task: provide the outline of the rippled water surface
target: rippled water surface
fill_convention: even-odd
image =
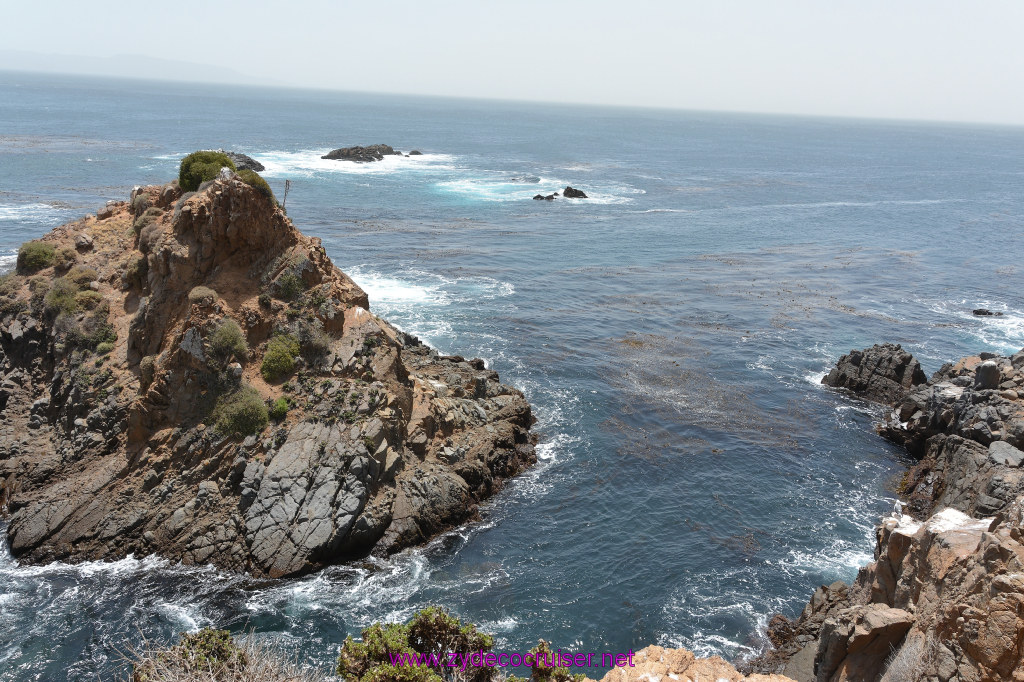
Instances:
[[[384,562],[336,567],[296,581],[261,581],[149,557],[80,565],[23,566],[0,548],[0,680],[91,680],[123,670],[122,653],[140,641],[209,625],[284,637],[318,664],[329,665],[342,639],[376,620],[402,619],[435,602],[497,634],[500,649],[529,648],[539,636],[580,651],[618,651],[658,642],[736,658],[759,647],[758,630],[775,611],[795,615],[817,584],[852,578],[873,549],[872,524],[893,503],[886,484],[902,467],[901,454],[872,435],[873,409],[821,388],[817,381],[840,353],[878,341],[898,341],[918,355],[930,373],[946,360],[982,350],[1013,351],[1024,345],[1020,255],[1024,252],[1024,131],[1018,129],[593,108],[195,86],[0,74],[0,268],[10,265],[18,244],[144,184],[173,179],[180,156],[197,148],[235,148],[260,160],[278,197],[289,178],[288,213],[302,230],[322,238],[333,260],[367,290],[373,310],[445,352],[481,357],[527,394],[539,417],[540,463],[487,505],[484,520]],[[425,153],[365,166],[319,159],[333,147],[382,142]],[[531,201],[569,184],[587,191],[591,200]],[[972,317],[975,306],[1005,311],[999,318]]]

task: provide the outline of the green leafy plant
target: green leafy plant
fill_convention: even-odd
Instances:
[[[229,435],[238,435],[245,436],[261,432],[266,426],[268,422],[268,413],[266,405],[256,390],[249,386],[243,385],[236,390],[219,398],[214,408],[213,419],[219,432]]]
[[[268,343],[261,366],[261,372],[266,381],[276,381],[289,375],[294,371],[295,360],[299,355],[300,348],[298,340],[294,336],[282,334],[274,337]]]
[[[34,272],[53,265],[56,255],[55,249],[51,244],[39,241],[30,241],[23,244],[20,248],[17,256],[16,267],[18,272],[24,274]]]
[[[286,417],[291,405],[291,401],[283,395],[272,403],[269,409],[269,418],[275,421],[282,421]]]
[[[229,157],[224,153],[212,151],[195,151],[182,159],[179,170],[179,185],[183,192],[197,191],[201,183],[216,179],[219,175],[220,169],[226,167],[235,172],[236,167]]]
[[[79,291],[75,296],[75,302],[78,310],[93,310],[104,300],[103,296],[98,292],[89,290]]]
[[[96,346],[96,352],[101,355],[106,355],[113,351],[115,347],[114,343],[107,341],[100,343]]]
[[[59,270],[67,269],[73,265],[77,260],[77,254],[74,249],[65,246],[56,250],[54,261],[54,267]]]
[[[95,269],[80,265],[76,265],[69,270],[65,277],[72,281],[80,287],[84,287],[93,281],[97,280],[99,276]]]
[[[77,309],[76,297],[79,292],[78,286],[68,278],[60,277],[54,280],[44,297],[44,309],[46,314],[54,318],[61,314],[73,314]]]
[[[289,271],[282,274],[276,281],[276,294],[279,299],[286,301],[291,301],[300,295],[306,289],[305,284],[301,277],[294,272]]]
[[[357,642],[350,637],[345,640],[338,661],[337,674],[348,682],[383,682],[387,680],[399,680],[413,682],[443,682],[451,670],[446,665],[448,652],[473,653],[490,651],[495,643],[492,636],[479,632],[473,624],[463,625],[458,619],[439,607],[428,607],[414,615],[407,624],[375,624],[362,631],[362,642]],[[437,666],[396,666],[391,663],[391,654],[436,654],[439,658]],[[468,682],[490,682],[498,679],[498,669],[490,666],[469,666],[462,677]]]
[[[240,180],[256,189],[260,194],[269,199],[275,200],[273,193],[268,183],[255,171],[248,169],[243,169],[237,173]]]
[[[225,363],[233,357],[239,361],[245,361],[248,357],[248,346],[241,328],[233,319],[227,318],[219,325],[209,338],[209,348],[211,356]]]

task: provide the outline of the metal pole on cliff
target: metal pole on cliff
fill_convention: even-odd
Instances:
[[[290,180],[286,179],[285,183],[283,200],[282,201],[282,209],[284,209],[286,205],[287,196],[290,188]]]

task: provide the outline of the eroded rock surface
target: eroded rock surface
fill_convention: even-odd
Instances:
[[[12,553],[23,562],[109,558],[154,553],[187,563],[202,563],[269,576],[293,575],[371,552],[390,554],[476,516],[478,504],[535,461],[531,409],[520,392],[502,383],[481,361],[440,355],[371,313],[366,294],[331,263],[318,239],[302,236],[272,200],[230,175],[183,195],[175,184],[139,188],[109,211],[56,229],[41,240],[57,249],[61,263],[3,279],[0,299],[0,508],[9,518],[7,533]],[[250,389],[269,404],[283,398],[288,412],[252,436],[233,435],[218,425],[213,409],[223,397]],[[267,378],[260,371],[272,341],[285,337],[295,343],[294,365],[280,376]],[[229,319],[239,326],[247,350],[224,350],[214,338]],[[72,296],[58,305],[48,292],[67,289]]]
[[[837,364],[821,382],[829,386],[847,389],[868,400],[887,404],[891,404],[903,398],[911,388],[926,382],[926,377],[917,360],[898,345],[884,344],[861,350],[854,350],[840,358]]]

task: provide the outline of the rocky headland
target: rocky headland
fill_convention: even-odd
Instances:
[[[801,682],[873,681],[1024,680],[1024,454],[1024,350],[1010,357],[986,353],[944,365],[928,380],[914,358],[897,345],[885,344],[844,355],[822,383],[893,408],[878,429],[881,435],[905,447],[917,461],[898,486],[905,504],[878,525],[875,561],[862,568],[852,586],[840,582],[820,587],[795,621],[777,614],[771,621],[768,634],[774,647],[749,667],[762,672],[781,672]]]
[[[319,240],[300,234],[259,179],[225,170],[194,192],[183,192],[177,183],[136,188],[128,198],[22,246],[17,271],[0,278],[0,502],[11,552],[22,562],[72,561],[156,554],[189,564],[206,563],[259,576],[291,576],[373,552],[387,554],[424,541],[477,515],[477,504],[535,461],[531,408],[525,398],[477,360],[441,355],[371,313],[366,294],[331,262]]]

